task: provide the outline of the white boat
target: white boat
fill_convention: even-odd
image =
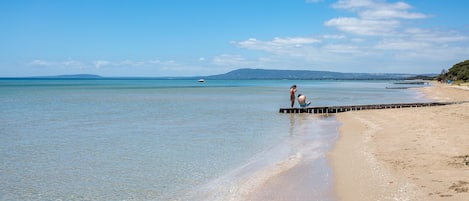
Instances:
[[[203,79],[199,79],[198,82],[205,82],[205,80]]]

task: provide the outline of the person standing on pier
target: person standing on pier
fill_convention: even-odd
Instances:
[[[295,93],[297,89],[296,90],[296,85],[292,85],[290,89],[290,95],[291,107],[293,107],[295,102]]]

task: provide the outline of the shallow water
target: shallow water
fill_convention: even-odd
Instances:
[[[298,153],[318,158],[318,172],[330,173],[323,155],[327,152],[336,136],[334,129],[337,125],[333,118],[322,119],[306,115],[279,114],[277,108],[289,106],[288,88],[293,84],[298,84],[298,93],[304,93],[316,105],[388,103],[420,101],[421,96],[414,90],[385,90],[389,82],[381,81],[291,81],[287,80],[237,81],[207,80],[204,84],[189,80],[56,80],[0,79],[0,175],[0,200],[171,200],[188,199],[219,182],[233,186],[240,186],[239,179],[277,163]],[[226,195],[226,189],[201,193],[208,198]],[[327,191],[331,184],[316,186]]]

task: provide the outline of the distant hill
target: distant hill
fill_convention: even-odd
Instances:
[[[301,80],[381,80],[392,79],[396,80],[401,79],[422,79],[435,77],[438,74],[426,74],[422,75],[414,74],[384,73],[346,73],[326,71],[298,70],[280,70],[258,69],[253,69],[245,68],[243,69],[234,70],[227,73],[215,75],[203,76],[177,77],[102,77],[98,75],[88,74],[75,74],[65,75],[49,76],[29,77],[35,79],[176,79],[176,80],[180,79],[184,80],[189,79],[209,79],[216,80],[214,79],[225,80],[247,80],[252,79],[256,80],[268,79],[273,80],[278,79]]]
[[[405,79],[419,76],[415,74],[407,74],[385,73],[345,73],[325,71],[298,70],[279,70],[257,69],[251,69],[247,68],[245,69],[240,69],[236,70],[223,74],[208,76],[207,75],[206,79],[268,79],[295,79],[299,80],[304,79],[304,80],[313,79],[335,79],[358,80],[367,80],[374,79],[378,80],[387,79]],[[426,76],[435,76],[427,74]]]

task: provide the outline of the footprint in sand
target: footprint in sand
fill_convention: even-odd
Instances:
[[[469,182],[463,181],[459,181],[456,183],[452,183],[454,184],[449,187],[450,190],[453,190],[458,193],[469,192],[469,187],[467,187],[469,183]]]

